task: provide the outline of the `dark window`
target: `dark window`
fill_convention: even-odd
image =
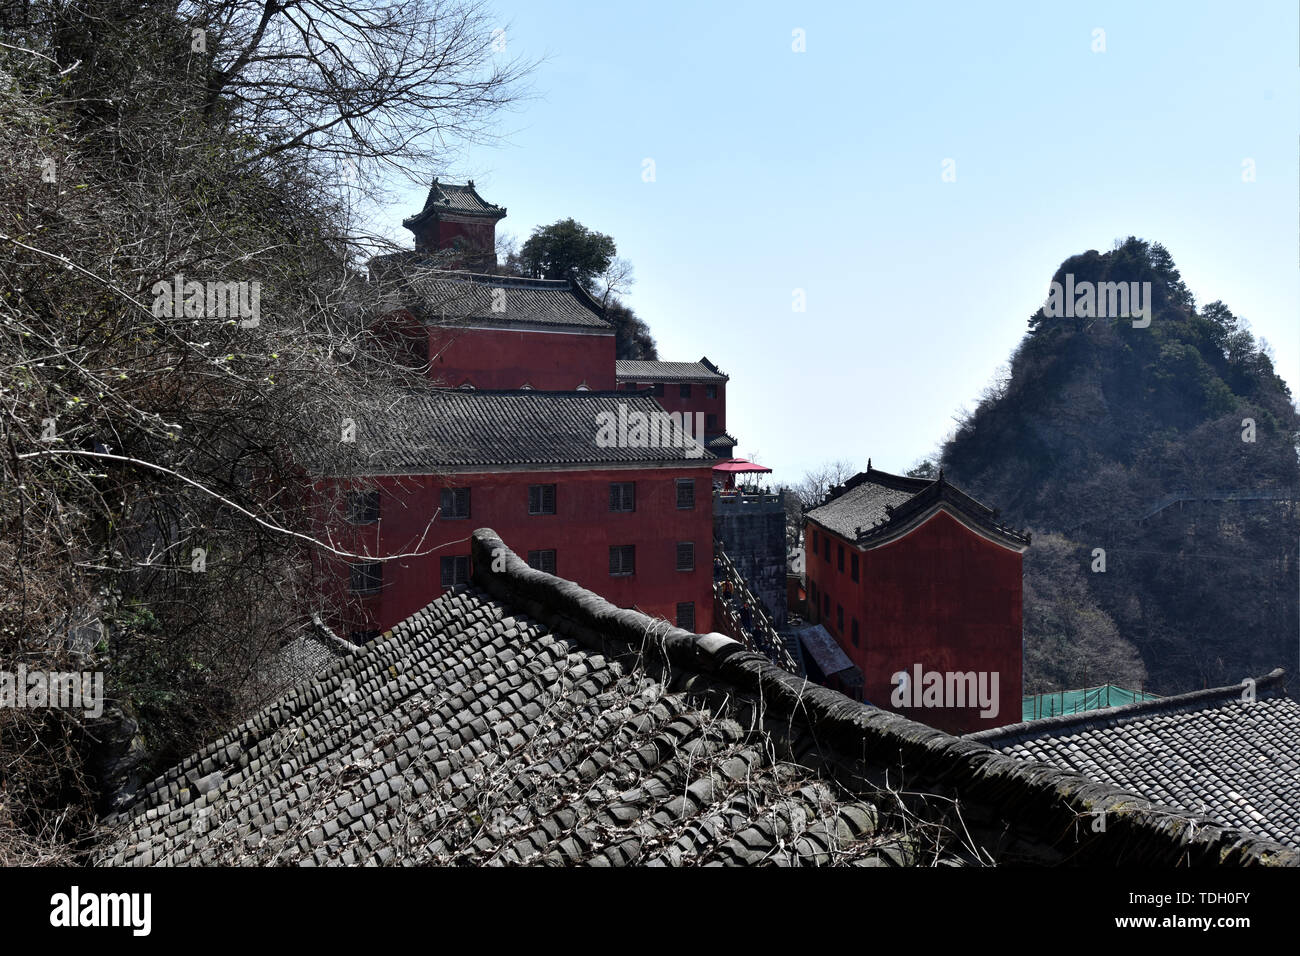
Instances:
[[[695,555],[693,542],[679,542],[676,547],[676,570],[681,571],[693,571],[695,568]]]
[[[690,384],[681,384],[679,387],[679,398],[691,398],[692,388]]]
[[[610,511],[619,512],[635,512],[635,483],[630,481],[625,483],[610,483]]]
[[[812,550],[814,555],[818,549],[820,540],[818,532],[814,530],[812,537]]]
[[[678,627],[693,632],[695,627],[695,609],[694,602],[685,602],[676,604],[676,622]]]
[[[705,426],[706,432],[712,432],[717,430],[718,424],[717,415],[712,413],[706,413],[706,424]]]
[[[718,397],[717,386],[715,385],[706,385],[706,397],[709,399],[715,399]]]
[[[380,494],[378,490],[367,490],[365,491],[349,491],[347,495],[347,521],[354,524],[365,524],[374,523],[379,520]]]
[[[635,546],[631,545],[609,547],[609,564],[610,574],[616,576],[633,574],[635,570]]]
[[[443,518],[470,518],[470,488],[443,488],[441,492],[441,498],[440,505]]]
[[[829,616],[830,606],[829,596],[823,592],[822,597],[823,617]]]
[[[351,643],[359,645],[367,643],[378,637],[381,632],[376,629],[368,629],[364,630],[350,630],[349,639]]]
[[[855,618],[851,620],[851,636],[852,642],[855,647],[858,647],[860,642],[859,625],[859,621]]]
[[[843,545],[837,543],[837,563],[839,572],[843,574],[844,568],[844,554]]]
[[[350,588],[353,593],[366,594],[378,592],[382,586],[382,563],[378,562],[353,563],[350,567]]]
[[[850,555],[851,573],[851,577],[854,582],[859,581],[859,558],[858,554],[854,553]]]
[[[652,396],[663,396],[664,392],[664,387],[663,383],[654,383],[651,387]]]
[[[556,513],[556,485],[552,484],[544,485],[530,485],[529,490],[529,515],[552,515]]]
[[[676,479],[676,507],[680,510],[693,510],[695,506],[695,479]]]
[[[527,557],[527,562],[530,567],[551,574],[556,574],[556,551],[552,549],[543,549],[541,550],[529,550]]]
[[[469,568],[470,560],[468,555],[441,557],[440,562],[440,568],[441,586],[446,587],[467,583],[469,579]]]
[[[830,541],[829,537],[824,540],[824,560],[830,562],[831,558]]]
[[[842,605],[837,604],[836,623],[837,631],[841,633],[843,632],[844,624],[844,611]]]

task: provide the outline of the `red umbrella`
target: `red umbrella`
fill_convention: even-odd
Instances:
[[[770,473],[772,469],[741,459],[733,459],[714,465],[712,470],[727,473]]]

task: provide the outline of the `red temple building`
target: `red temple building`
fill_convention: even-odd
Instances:
[[[495,275],[495,226],[506,210],[483,200],[474,187],[435,183],[421,211],[403,222],[415,235],[415,251],[375,258],[370,270],[384,299],[377,331],[398,335],[431,376],[430,388],[395,404],[358,413],[346,463],[318,481],[322,524],[338,549],[364,558],[326,561],[331,626],[355,640],[369,640],[470,577],[470,534],[488,526],[533,566],[581,584],[618,605],[640,610],[696,632],[712,631],[712,453],[703,448],[693,428],[688,441],[667,429],[645,436],[601,427],[631,416],[666,420],[669,412],[686,410],[643,389],[616,388],[615,334],[598,304],[576,283]],[[706,363],[639,363],[698,366],[700,410],[725,423],[724,375]]]
[[[332,605],[341,609],[332,624],[355,640],[364,640],[406,618],[452,587],[470,579],[470,533],[488,526],[533,566],[581,584],[620,606],[635,608],[696,632],[712,630],[712,558],[711,457],[688,458],[676,447],[605,447],[599,436],[601,416],[618,416],[620,405],[632,412],[663,413],[651,397],[639,393],[452,390],[432,389],[357,420],[354,467],[324,483],[343,493],[321,495],[338,509],[326,522],[340,550],[391,560],[331,561]]]
[[[805,515],[804,533],[808,607],[811,623],[820,623],[862,673],[864,701],[951,732],[962,733],[1003,725],[1020,720],[1022,689],[1022,556],[1029,544],[1028,536],[997,523],[997,514],[944,480],[903,477],[871,469],[832,490],[825,501]]]

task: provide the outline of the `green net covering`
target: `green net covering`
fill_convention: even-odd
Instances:
[[[1022,719],[1028,721],[1042,718],[1083,712],[1157,699],[1158,695],[1123,688],[1109,684],[1096,687],[1025,696],[1023,700]]]

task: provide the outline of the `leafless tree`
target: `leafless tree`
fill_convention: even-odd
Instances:
[[[505,57],[499,25],[479,3],[456,0],[283,0],[180,3],[155,0],[31,0],[0,4],[0,613],[0,668],[105,670],[114,706],[139,718],[155,760],[167,763],[237,717],[262,661],[318,606],[320,559],[347,553],[347,544],[326,534],[339,502],[318,500],[303,478],[356,463],[339,430],[344,419],[383,414],[388,401],[425,379],[374,321],[380,291],[363,271],[362,253],[375,243],[354,212],[350,191],[378,181],[383,166],[428,176],[464,141],[491,134],[493,117],[520,96],[528,65]],[[87,736],[104,735],[66,711],[0,709],[0,823],[39,841],[50,859],[92,819],[82,762]],[[103,622],[102,640],[81,641],[85,618]],[[24,858],[31,839],[8,841]]]

